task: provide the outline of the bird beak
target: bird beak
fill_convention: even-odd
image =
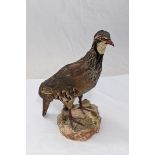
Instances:
[[[114,44],[111,40],[107,40],[106,43],[107,44],[114,46]]]

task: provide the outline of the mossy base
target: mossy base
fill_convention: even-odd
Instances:
[[[65,111],[64,109],[60,112],[62,113],[58,115],[57,119],[57,123],[59,127],[61,133],[67,138],[74,140],[84,141],[87,140],[96,133],[99,132],[101,120],[101,118],[99,115],[98,109],[96,105],[89,103],[91,102],[86,99],[82,101],[84,107],[91,110],[92,111],[83,110],[83,112],[77,107],[79,107],[78,103],[72,110],[72,116],[79,122],[85,125],[83,126],[74,122],[73,123],[73,129],[71,126],[70,121],[68,117],[68,111]]]

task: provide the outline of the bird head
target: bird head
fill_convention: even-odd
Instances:
[[[98,53],[100,54],[104,54],[106,48],[108,44],[114,46],[114,44],[111,39],[110,34],[109,32],[102,30],[98,31],[94,36],[94,39],[95,47]]]

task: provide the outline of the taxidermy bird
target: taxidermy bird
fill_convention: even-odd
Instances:
[[[75,119],[72,115],[71,109],[73,108],[73,104],[76,97],[80,98],[79,99],[79,107],[82,111],[85,110],[90,110],[85,108],[82,105],[82,96],[93,88],[95,87],[100,76],[102,69],[102,62],[105,51],[108,44],[114,46],[114,44],[111,39],[109,32],[102,30],[100,30],[95,34],[92,46],[90,50],[86,53],[86,55],[77,61],[73,63],[67,64],[51,77],[43,82],[40,86],[39,89],[39,94],[40,96],[43,100],[43,108],[42,115],[45,116],[47,112],[50,102],[54,100],[55,99],[59,100],[64,104],[64,108],[69,111],[69,118],[72,126],[72,122],[74,122],[78,123],[82,125],[82,124]]]

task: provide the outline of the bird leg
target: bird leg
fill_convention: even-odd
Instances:
[[[79,109],[81,109],[82,113],[85,114],[84,109],[84,107],[82,105],[82,99],[83,95],[79,96],[79,106],[80,104]]]
[[[81,110],[85,115],[84,109],[85,111],[89,111],[93,113],[94,113],[94,111],[90,109],[86,108],[82,105],[82,99],[83,95],[79,96],[79,106],[80,104],[79,109],[81,109]]]
[[[69,109],[69,118],[71,125],[72,129],[73,127],[73,122],[74,122],[81,125],[82,126],[83,126],[85,125],[80,122],[76,120],[77,119],[73,117],[71,111],[71,109]]]

